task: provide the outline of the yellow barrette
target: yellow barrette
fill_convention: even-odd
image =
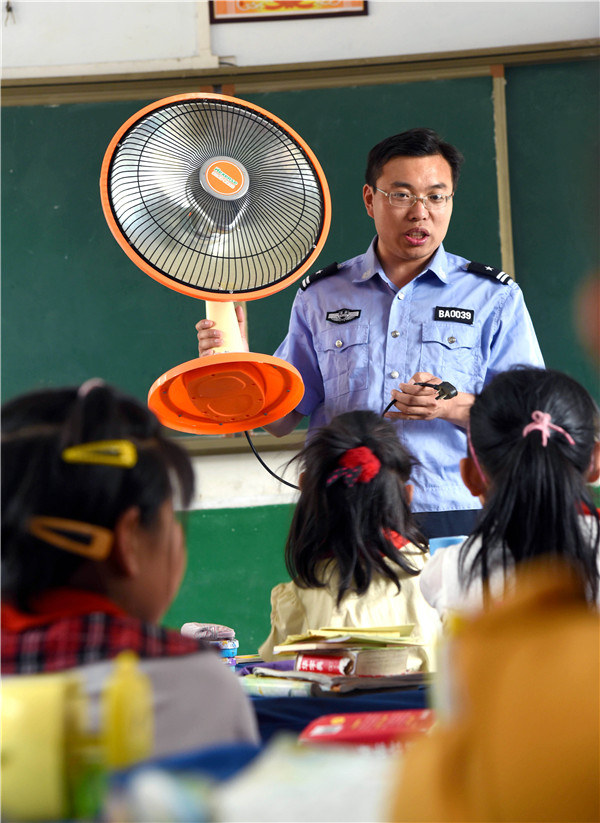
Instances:
[[[97,464],[127,468],[135,467],[138,457],[137,450],[134,444],[128,440],[105,440],[80,444],[66,448],[62,453],[62,459],[68,463],[91,464]]]
[[[29,520],[28,529],[30,534],[47,543],[57,548],[95,560],[104,560],[110,552],[113,542],[113,535],[111,530],[95,525],[63,518],[40,516],[34,516]]]

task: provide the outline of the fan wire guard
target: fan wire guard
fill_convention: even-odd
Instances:
[[[154,278],[173,289],[207,300],[255,299],[281,290],[300,276],[310,265],[323,245],[329,227],[330,213],[329,194],[325,178],[314,155],[294,132],[264,111],[232,98],[184,95],[167,100],[128,122],[109,147],[103,169],[103,205],[113,234],[134,262]],[[236,173],[226,174],[219,168],[238,168],[241,175],[247,174],[246,189],[218,195],[207,183],[203,170],[212,163],[221,177],[237,183]]]

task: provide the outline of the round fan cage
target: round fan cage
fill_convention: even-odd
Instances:
[[[308,146],[287,126],[267,112],[242,101],[217,95],[180,95],[140,112],[116,135],[105,157],[103,203],[111,229],[124,250],[145,272],[171,288],[207,300],[254,299],[278,291],[300,277],[318,255],[328,231],[330,215],[329,193],[323,172]]]

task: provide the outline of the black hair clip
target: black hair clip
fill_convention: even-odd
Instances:
[[[417,382],[415,385],[437,389],[438,393],[436,399],[439,400],[446,400],[451,399],[456,396],[458,392],[455,386],[448,382],[445,381],[438,384],[434,384],[426,382]],[[386,407],[382,413],[384,415],[394,406],[396,401],[392,400]]]

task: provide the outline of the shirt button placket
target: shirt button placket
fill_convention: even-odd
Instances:
[[[389,401],[389,390],[397,388],[399,380],[405,380],[402,369],[406,359],[406,334],[402,333],[408,307],[404,292],[398,292],[391,304],[388,322],[388,336],[386,350],[386,373],[385,390],[388,394],[383,398],[385,406]]]

